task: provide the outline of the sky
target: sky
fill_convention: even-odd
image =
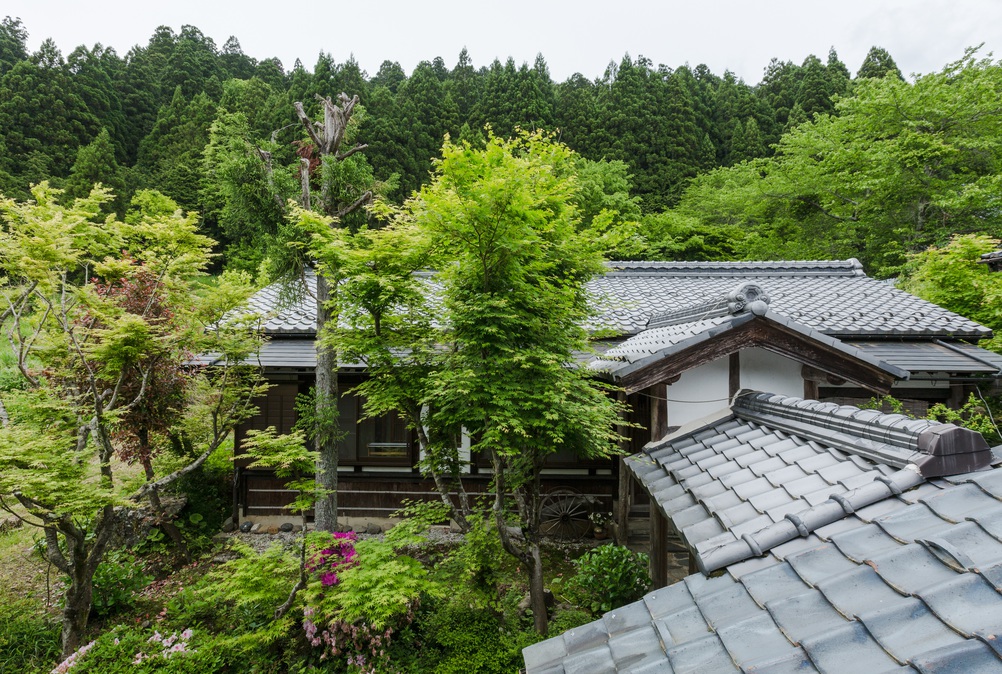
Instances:
[[[627,54],[670,66],[706,64],[715,75],[730,70],[750,84],[757,84],[772,57],[800,63],[812,52],[824,61],[831,46],[854,75],[872,45],[885,47],[905,75],[935,72],[963,55],[965,48],[984,44],[981,54],[993,51],[1002,59],[1002,0],[696,0],[598,1],[512,0],[488,3],[477,0],[366,0],[301,3],[254,0],[158,0],[2,0],[0,14],[20,18],[29,33],[29,50],[51,36],[65,55],[80,44],[113,46],[122,56],[134,45],[145,45],[156,28],[164,24],[177,31],[186,23],[197,27],[221,47],[230,35],[237,37],[245,53],[257,59],[278,57],[289,70],[297,58],[310,70],[322,50],[340,62],[352,55],[371,76],[384,60],[398,61],[408,73],[418,62],[440,56],[450,68],[465,45],[476,67],[512,56],[517,63],[530,62],[541,52],[554,80],[561,81],[578,71],[590,79],[600,78],[609,62]]]

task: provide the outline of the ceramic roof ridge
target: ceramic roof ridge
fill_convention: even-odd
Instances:
[[[652,314],[647,323],[647,329],[672,326],[691,322],[730,315],[737,315],[748,312],[763,316],[770,302],[770,297],[760,284],[750,281],[743,281],[728,292],[706,301],[676,310]]]
[[[866,276],[861,263],[855,257],[844,260],[747,261],[712,261],[690,262],[656,261],[610,261],[605,263],[607,274],[639,274],[650,273],[685,276],[696,275],[715,275],[732,272],[750,275],[841,276]]]
[[[899,494],[924,482],[924,478],[916,466],[909,466],[889,475],[877,477],[871,482],[844,494],[833,494],[828,500],[798,513],[787,513],[784,519],[752,533],[745,533],[740,538],[703,551],[694,555],[699,570],[705,575],[750,558],[762,556],[774,548],[798,538],[806,537],[815,531],[838,521],[865,507]]]
[[[992,459],[991,449],[983,436],[969,429],[924,419],[911,419],[901,414],[885,414],[879,411],[751,391],[738,393],[732,404],[733,411],[740,418],[792,433],[809,440],[815,440],[875,462],[901,468],[914,464],[925,477],[952,475],[984,469],[990,466]]]

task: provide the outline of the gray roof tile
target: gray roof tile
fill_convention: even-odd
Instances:
[[[913,666],[922,674],[997,674],[1002,666],[999,660],[988,646],[976,640],[968,640],[960,643],[944,646],[916,656],[912,661]]]
[[[824,674],[844,673],[848,671],[877,673],[892,669],[899,664],[870,636],[863,624],[853,621],[839,627],[803,639],[800,644],[808,654],[818,670]]]
[[[763,651],[782,656],[788,655],[796,649],[785,636],[767,612],[759,612],[751,617],[718,629],[717,634],[734,662],[749,662],[761,657]]]
[[[902,594],[920,595],[923,590],[956,578],[957,574],[945,565],[922,545],[911,543],[879,555],[875,555],[870,561],[872,567],[885,582]]]
[[[769,602],[802,593],[810,589],[797,574],[789,564],[774,564],[769,567],[743,575],[740,580],[754,600],[763,607]]]
[[[726,569],[714,578],[698,573],[560,637],[550,650],[525,651],[530,673],[569,671],[805,672],[1002,672],[1002,509],[998,494],[1002,467],[950,478],[925,481],[917,471],[868,463],[844,444],[829,447],[820,433],[809,441],[790,431],[763,434],[760,447],[724,455],[740,446],[728,441],[768,427],[739,415],[702,432],[649,447],[662,463],[640,467],[635,459],[626,463],[660,506],[672,511],[672,521],[702,569]],[[789,399],[781,403],[809,414],[829,414],[848,425],[835,433],[855,433],[853,423],[876,424],[871,435],[905,443],[928,426],[831,405]],[[758,455],[769,457],[750,466],[779,462],[758,473],[746,467],[724,475],[712,475],[715,469]],[[710,450],[684,479],[678,476],[694,466],[672,445],[676,440],[692,455]],[[800,456],[790,464],[784,451],[772,456],[768,450],[787,441]],[[855,490],[829,484],[824,475],[855,482]],[[830,473],[840,465],[850,465],[858,474]],[[718,452],[715,443],[729,443]]]
[[[845,626],[847,622],[843,615],[838,613],[819,591],[811,589],[805,592],[767,604],[768,611],[792,642],[799,645],[805,639],[819,634],[823,634]]]
[[[586,651],[574,653],[565,658],[562,663],[566,674],[592,674],[596,672],[615,672],[615,664],[611,651],[607,645],[605,645]]]
[[[877,518],[873,521],[891,536],[903,542],[909,542],[921,537],[932,536],[949,528],[950,524],[937,516],[933,511],[923,504],[917,504]]]
[[[700,674],[708,672],[718,672],[722,674],[729,672],[739,672],[719,638],[716,634],[711,634],[703,638],[672,647],[667,650],[667,655],[675,674]]]
[[[904,663],[909,661],[918,654],[934,649],[963,642],[964,638],[944,624],[931,613],[922,601],[911,597],[902,597],[896,604],[859,615],[860,620],[879,644],[899,662]]]
[[[869,524],[832,536],[830,540],[838,547],[841,553],[850,559],[858,563],[862,563],[871,559],[875,556],[898,549],[902,545],[874,524]]]
[[[807,583],[813,586],[826,579],[856,568],[856,565],[842,555],[834,545],[827,543],[823,543],[819,546],[786,557],[786,562],[790,564],[801,578]]]
[[[729,586],[706,595],[696,601],[703,618],[715,630],[755,615],[760,611],[758,606],[741,583],[734,583]]]
[[[742,667],[742,672],[746,674],[764,673],[773,674],[809,674],[817,671],[802,648],[797,647],[786,655],[777,658],[767,657],[745,663]]]
[[[942,621],[965,636],[1002,634],[1002,603],[999,599],[999,594],[992,585],[976,574],[963,573],[945,582],[922,591],[920,597]]]
[[[665,647],[684,643],[702,638],[712,632],[696,605],[692,604],[691,606],[668,615],[658,618],[653,621],[662,627],[662,635],[666,634],[668,638],[663,638]]]
[[[657,632],[648,620],[644,626],[638,629],[631,630],[610,639],[608,646],[616,667],[616,671],[622,672],[631,671],[635,668],[650,666],[665,660]]]
[[[865,613],[894,605],[902,596],[884,582],[872,568],[864,564],[858,566],[854,565],[850,570],[819,582],[817,587],[840,613],[850,619]]]

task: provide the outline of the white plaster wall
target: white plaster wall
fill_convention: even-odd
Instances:
[[[668,386],[668,424],[674,427],[693,421],[726,407],[729,401],[729,358],[725,356],[712,362],[685,372],[676,383]],[[740,351],[741,378],[740,387],[791,396],[803,397],[802,364],[798,362],[760,348],[751,348]]]
[[[668,407],[668,426],[679,426],[707,415],[728,405],[729,375],[729,359],[725,357],[685,372],[677,382],[667,387]]]
[[[749,389],[789,396],[804,397],[804,388],[801,363],[762,348],[750,348],[740,351],[741,379],[741,388]]]

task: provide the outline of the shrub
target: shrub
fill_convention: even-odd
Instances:
[[[305,603],[303,626],[306,638],[313,647],[321,649],[323,656],[338,659],[343,658],[351,671],[377,671],[388,665],[390,655],[388,650],[395,633],[411,623],[423,596],[439,594],[436,583],[429,579],[427,571],[417,560],[397,552],[392,543],[370,539],[348,547],[349,538],[336,539],[328,534],[314,533],[310,538],[310,545],[320,552],[331,550],[331,555],[311,554],[311,559],[323,559],[325,563],[314,565],[313,578],[303,596]],[[328,582],[331,571],[330,561],[335,559],[337,571],[334,582]]]
[[[122,550],[114,550],[104,557],[95,572],[93,581],[94,589],[93,600],[91,609],[92,613],[100,617],[107,617],[134,607],[137,593],[149,584],[152,579],[144,573],[143,566],[132,553]]]
[[[538,637],[532,630],[508,625],[495,614],[481,609],[456,597],[437,604],[434,609],[421,615],[420,627],[428,648],[437,650],[435,658],[426,656],[423,660],[429,663],[429,671],[439,672],[444,674],[501,673],[517,671],[522,665],[521,649],[536,641]]]
[[[626,547],[614,545],[604,545],[590,551],[574,562],[576,573],[566,584],[565,592],[569,599],[596,614],[604,612],[639,599],[648,589],[651,583],[648,571],[648,559],[646,555],[632,552]]]
[[[194,587],[185,590],[168,603],[168,614],[173,621],[185,623],[210,622],[221,632],[249,632],[270,624],[275,609],[285,601],[298,576],[299,560],[277,543],[259,555],[248,545],[236,542],[232,546],[241,556],[228,562],[204,576]]]

